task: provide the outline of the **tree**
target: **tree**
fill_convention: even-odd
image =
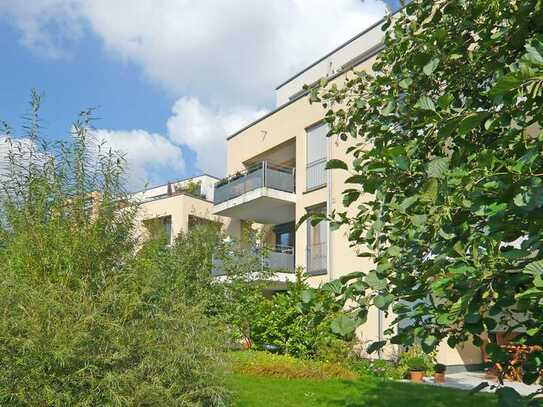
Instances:
[[[385,48],[373,66],[373,72],[353,72],[342,86],[322,80],[320,87],[311,90],[311,101],[323,103],[331,136],[354,140],[348,151],[350,159],[348,164],[339,160],[328,161],[327,168],[351,171],[343,195],[344,206],[352,208],[332,213],[332,225],[349,225],[349,240],[361,255],[374,258],[376,269],[343,277],[337,293],[342,300],[355,299],[359,305],[351,317],[356,326],[364,321],[370,304],[395,315],[390,342],[405,345],[420,343],[429,353],[445,338],[451,347],[468,340],[481,346],[486,333],[497,328],[518,332],[512,343],[535,347],[522,363],[523,381],[531,384],[539,377],[543,364],[542,340],[543,334],[543,97],[543,3],[539,0],[417,0],[385,22]],[[510,355],[491,342],[485,347],[492,360],[507,365]],[[385,344],[375,343],[372,350]]]

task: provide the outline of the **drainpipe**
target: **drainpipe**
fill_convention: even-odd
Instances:
[[[332,262],[331,258],[332,252],[332,246],[331,231],[330,226],[328,221],[326,233],[327,237],[327,266],[329,281],[333,281]],[[332,209],[331,207],[332,203],[332,171],[326,169],[327,173],[327,216],[330,216]],[[328,137],[327,150],[327,159],[331,159],[332,148],[332,142],[331,137]]]

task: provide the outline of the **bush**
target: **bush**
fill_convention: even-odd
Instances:
[[[2,180],[3,191],[0,195],[0,314],[0,405],[90,406],[101,405],[223,405],[229,398],[222,384],[224,364],[220,347],[224,344],[221,326],[185,300],[183,291],[171,284],[171,276],[161,268],[153,266],[159,245],[152,241],[136,254],[133,230],[135,209],[122,193],[122,158],[91,143],[88,138],[89,118],[86,114],[81,122],[74,124],[73,142],[50,146],[40,140],[37,113],[39,98],[33,98],[33,113],[25,143],[13,141],[9,154],[8,177]]]
[[[382,360],[378,359],[374,360],[364,359],[351,359],[348,364],[351,369],[362,376],[368,376],[375,377],[398,380],[404,378],[405,372],[392,361]]]
[[[412,357],[406,361],[406,365],[407,365],[409,371],[425,371],[426,369],[426,364],[425,360],[421,357]]]
[[[267,352],[251,351],[245,351],[243,352],[231,352],[229,355],[234,373],[258,376],[292,379],[315,379],[319,380],[334,379],[340,379],[351,380],[357,378],[358,375],[346,367],[340,364],[317,361],[302,360],[286,355],[275,355]]]
[[[437,373],[445,373],[447,368],[446,365],[438,363],[434,365],[434,372]]]
[[[425,372],[425,374],[429,374],[433,371],[433,367],[435,360],[434,354],[426,355],[420,346],[413,346],[401,352],[397,365],[398,371],[405,377],[412,368],[416,368]]]
[[[266,344],[279,346],[284,353],[301,358],[315,358],[337,362],[347,357],[350,350],[349,344],[331,332],[331,321],[341,310],[330,294],[323,290],[309,288],[301,276],[302,271],[299,268],[297,282],[288,285],[288,291],[276,294],[270,299],[261,301],[251,322],[251,337],[258,348]]]

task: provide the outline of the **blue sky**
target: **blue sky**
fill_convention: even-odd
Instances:
[[[96,107],[96,135],[127,155],[130,188],[140,188],[146,183],[155,184],[205,172],[221,176],[225,170],[225,136],[274,108],[274,87],[283,80],[382,17],[386,9],[380,0],[279,0],[275,2],[255,0],[232,0],[228,2],[176,0],[38,0],[26,2],[3,0],[0,4],[0,119],[7,121],[16,130],[20,129],[21,117],[27,112],[31,89],[36,88],[45,95],[41,111],[46,136],[52,139],[68,138],[70,125],[82,109]]]

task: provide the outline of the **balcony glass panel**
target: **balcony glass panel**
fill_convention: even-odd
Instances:
[[[265,249],[266,253],[261,255],[262,267],[267,266],[271,271],[282,273],[294,273],[295,269],[294,250],[291,246],[276,246],[274,247],[269,247]],[[222,260],[213,257],[212,266],[212,276],[222,276],[226,274]],[[259,249],[255,249],[255,252],[260,251]]]
[[[293,168],[275,165],[265,161],[249,168],[243,172],[229,177],[218,182],[215,186],[214,203],[218,204],[237,197],[261,187],[267,187],[286,192],[295,192],[295,180]]]

